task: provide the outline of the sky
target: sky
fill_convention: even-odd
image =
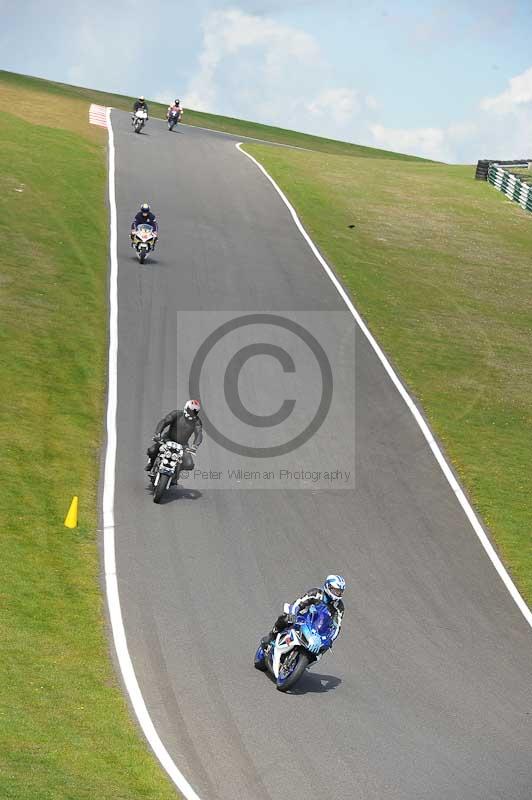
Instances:
[[[474,163],[479,158],[532,158],[532,0],[284,0],[90,0],[0,0],[0,68],[53,80],[168,102],[179,96],[182,106],[454,163]]]

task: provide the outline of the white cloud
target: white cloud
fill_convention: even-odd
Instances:
[[[180,99],[178,95],[176,98],[175,88],[166,88],[161,90],[156,91],[151,98],[154,101],[160,103],[164,105],[169,105],[173,103],[174,99]]]
[[[380,124],[370,125],[370,129],[376,144],[385,149],[423,156],[433,159],[440,160],[445,142],[445,131],[440,128],[416,128],[410,129],[388,128]]]
[[[522,73],[510,79],[508,88],[500,94],[494,97],[489,97],[482,100],[480,105],[483,110],[496,112],[501,114],[514,112],[522,108],[523,106],[530,105],[532,111],[532,66]]]
[[[498,95],[482,99],[476,108],[471,109],[470,119],[444,127],[410,128],[393,128],[378,124],[371,125],[370,129],[375,144],[385,148],[454,163],[472,163],[481,158],[505,158],[512,159],[532,157],[532,66],[520,74],[509,79],[506,89]]]
[[[382,148],[404,153],[420,156],[439,161],[459,161],[464,146],[467,147],[478,134],[478,128],[475,123],[465,122],[442,127],[413,128],[409,129],[389,128],[379,124],[371,125],[370,128],[375,144]]]
[[[262,61],[261,70],[271,81],[277,80],[282,81],[291,63],[295,66],[310,65],[320,57],[319,47],[313,38],[304,32],[263,17],[247,14],[237,9],[232,9],[225,11],[213,11],[207,15],[202,26],[203,30],[203,49],[200,55],[198,74],[192,79],[186,92],[186,104],[196,109],[213,111],[220,95],[217,74],[224,62],[246,51],[252,56],[260,56]],[[251,75],[240,74],[240,78],[244,84]]]
[[[324,89],[316,95],[311,102],[305,104],[306,110],[316,117],[331,117],[340,125],[347,123],[356,114],[366,109],[374,110],[377,106],[375,98],[353,89],[343,87]]]
[[[183,95],[184,104],[193,108],[322,135],[356,141],[362,136],[368,137],[365,118],[373,115],[378,102],[358,88],[335,85],[333,71],[315,37],[294,26],[279,22],[264,15],[260,16],[232,8],[208,12],[202,23],[202,47],[198,59],[199,67]]]

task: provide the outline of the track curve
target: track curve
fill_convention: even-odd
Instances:
[[[187,359],[195,341],[180,329],[176,312],[329,312],[331,327],[321,333],[328,346],[347,335],[354,322],[263,175],[233,147],[236,138],[185,127],[170,135],[164,124],[151,119],[145,135],[132,135],[128,115],[113,111],[116,152],[116,194],[118,213],[118,437],[115,511],[117,573],[126,634],[135,671],[148,708],[163,743],[203,800],[298,800],[332,793],[359,800],[493,800],[529,800],[532,779],[530,631],[481,547],[413,419],[363,336],[355,337],[356,435],[328,428],[318,434],[313,460],[329,445],[347,464],[355,438],[356,480],[353,490],[181,490],[165,506],[153,506],[142,475],[143,454],[157,418],[187,397]],[[334,652],[318,664],[293,695],[283,696],[251,664],[256,641],[278,612],[281,604],[331,571],[343,571],[349,583],[345,626]],[[148,198],[160,218],[161,238],[155,261],[140,268],[128,246],[127,234],[133,209]],[[350,361],[335,370],[335,395],[341,420],[350,414]],[[198,466],[223,465],[223,454],[207,436],[198,456]],[[261,375],[246,372],[251,394]],[[264,408],[277,408],[274,390]],[[250,342],[242,332],[239,345]]]

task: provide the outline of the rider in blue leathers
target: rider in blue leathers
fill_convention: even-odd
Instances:
[[[145,100],[144,96],[140,96],[134,103],[133,108],[133,113],[137,112],[140,108],[146,111],[146,114],[148,114],[148,106]]]
[[[342,598],[346,583],[343,577],[333,574],[326,577],[322,587],[309,590],[291,605],[288,613],[281,614],[276,621],[272,629],[261,641],[262,649],[266,650],[275,639],[278,633],[284,630],[295,622],[298,613],[304,613],[312,605],[324,603],[328,606],[336,629],[333,638],[333,642],[340,633],[344,612],[344,604]]]
[[[155,234],[158,234],[158,224],[155,216],[152,212],[149,203],[143,203],[133,219],[131,226],[131,236],[133,236],[137,227],[142,224],[146,224],[151,225],[154,230]]]

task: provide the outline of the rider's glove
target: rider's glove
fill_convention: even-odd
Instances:
[[[161,433],[157,433],[152,436],[154,442],[161,442],[162,438],[162,434]]]
[[[197,446],[195,445],[191,445],[187,448],[190,452],[195,453],[197,452]]]

